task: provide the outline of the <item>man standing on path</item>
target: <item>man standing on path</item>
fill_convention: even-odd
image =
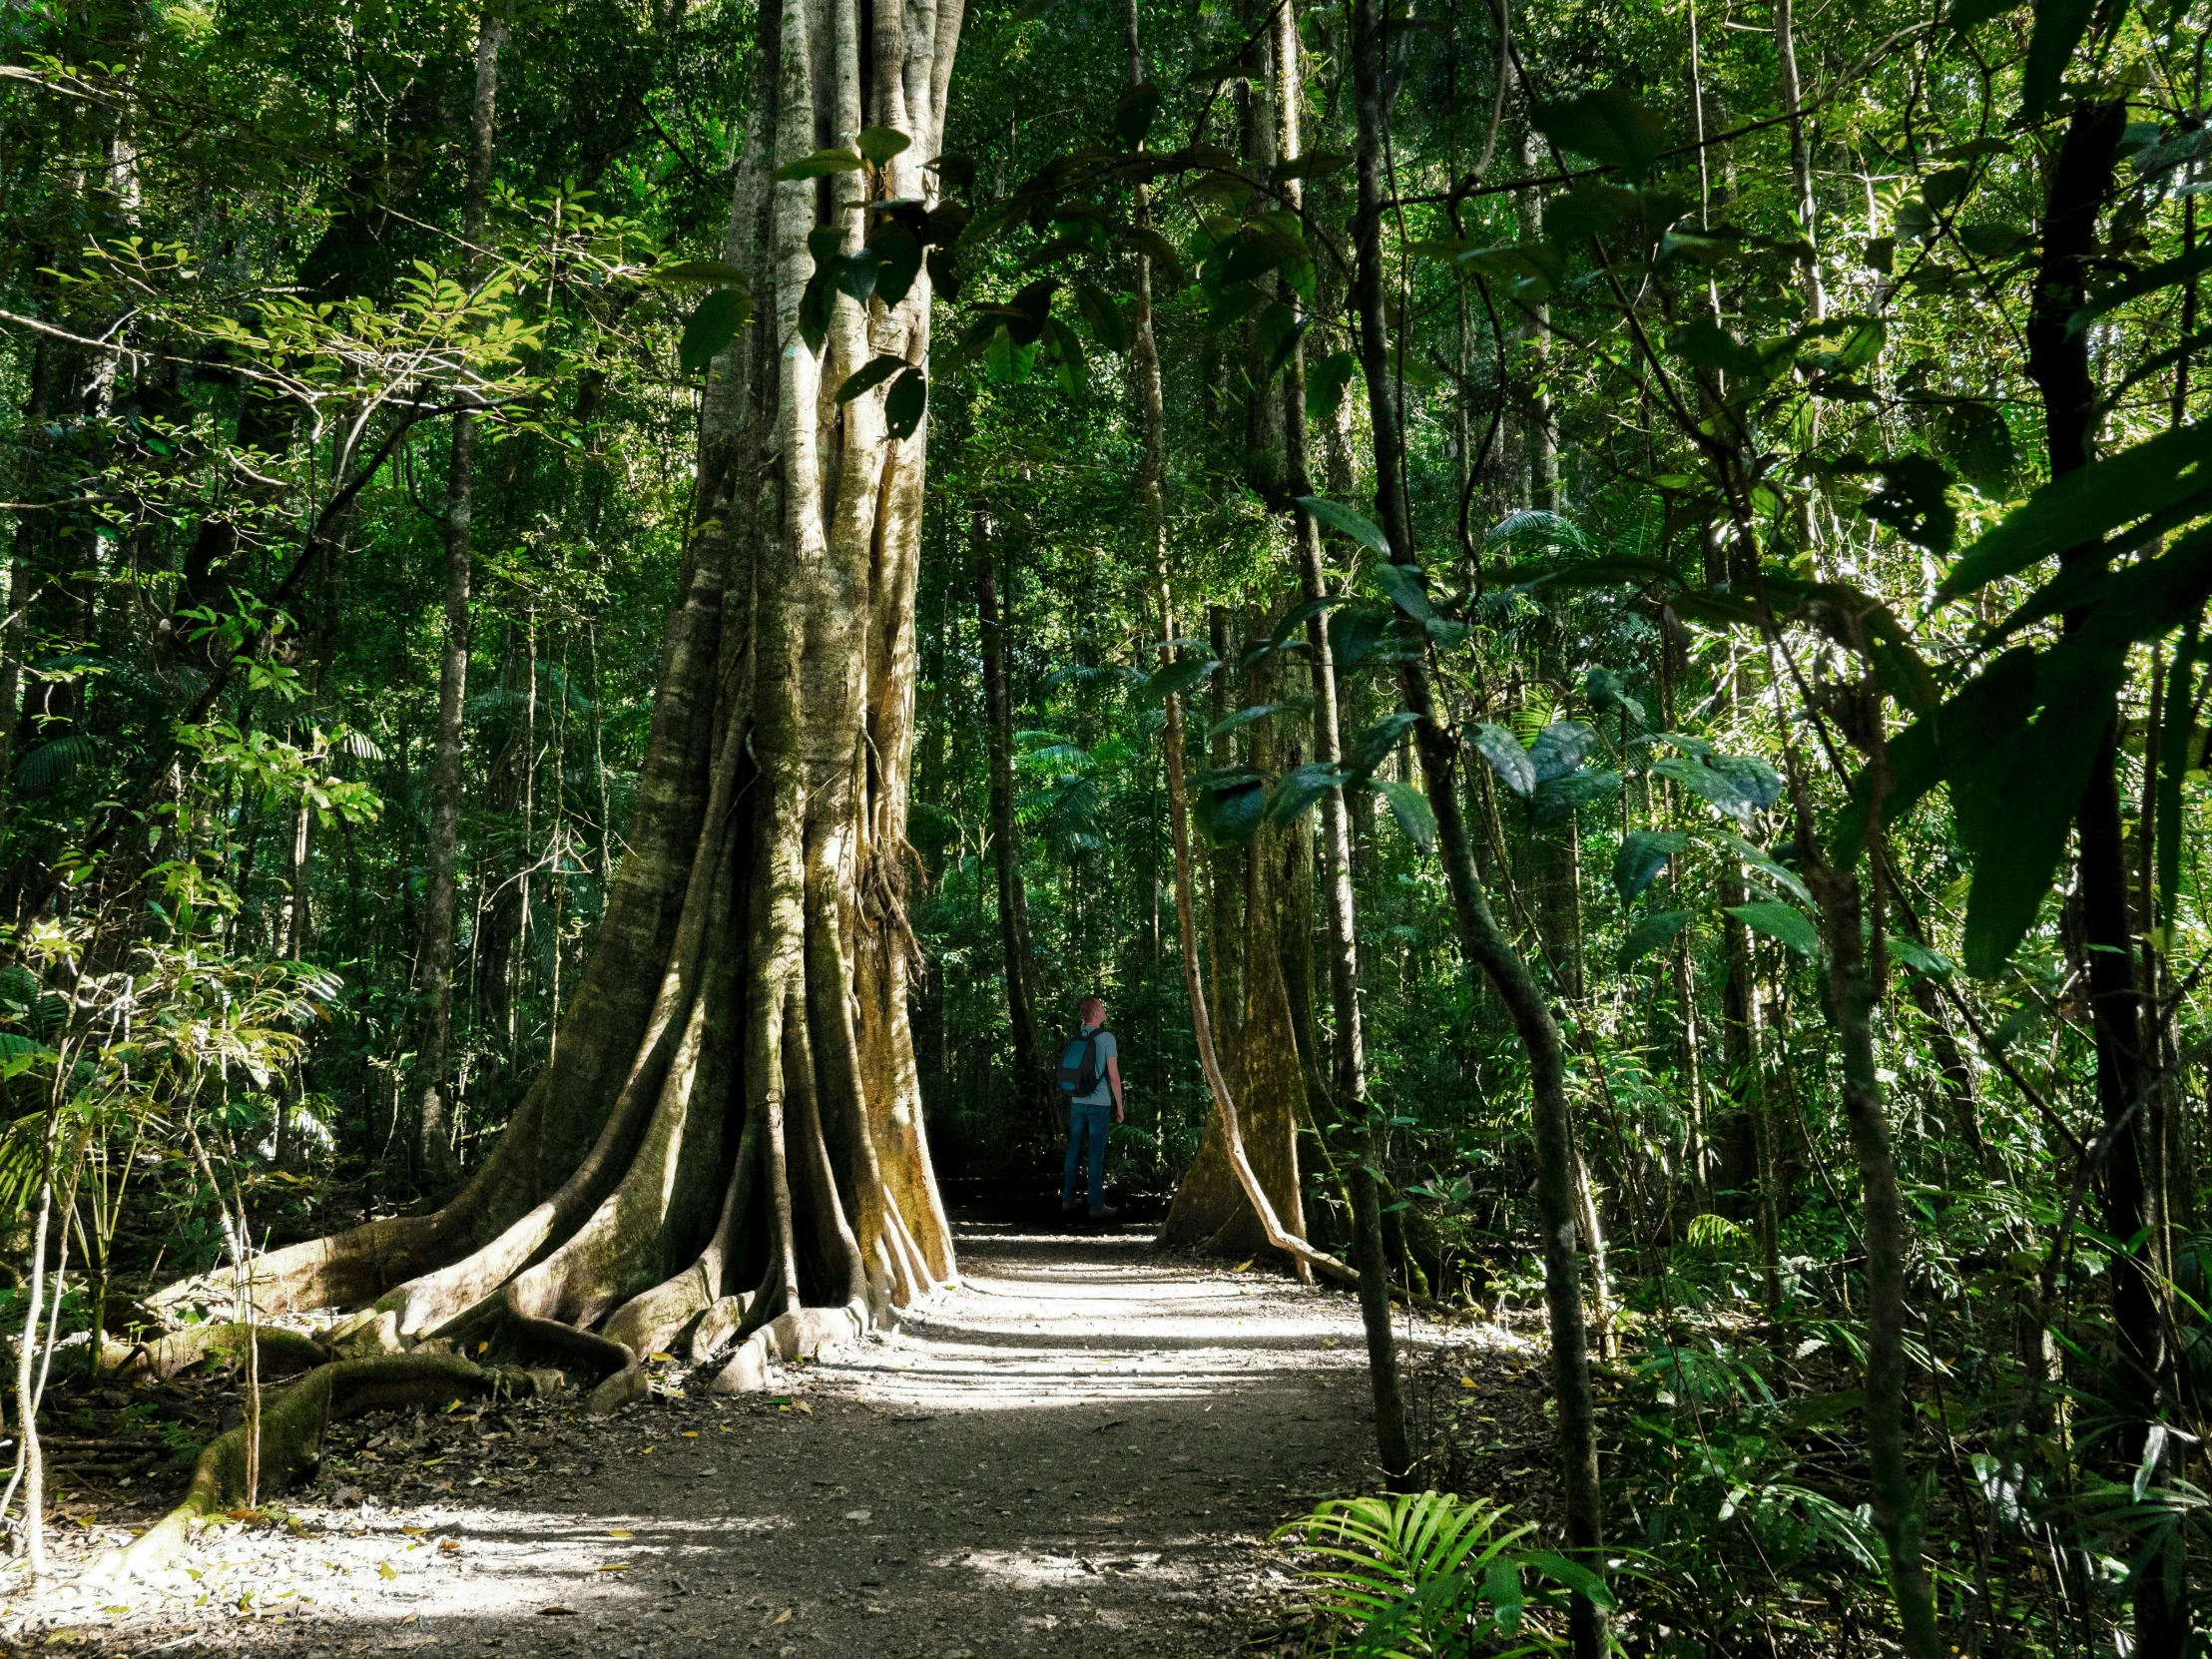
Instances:
[[[1103,999],[1090,995],[1079,1003],[1080,1032],[1065,1047],[1058,1070],[1060,1088],[1070,1096],[1070,1124],[1061,1203],[1063,1214],[1073,1215],[1081,1205],[1076,1195],[1077,1174],[1087,1155],[1088,1213],[1093,1222],[1116,1220],[1120,1211],[1103,1203],[1103,1179],[1108,1130],[1107,1113],[1110,1105],[1114,1123],[1125,1122],[1116,1038],[1104,1028],[1106,1009]]]

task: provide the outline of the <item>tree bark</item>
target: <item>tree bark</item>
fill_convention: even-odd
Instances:
[[[431,798],[427,884],[420,971],[423,1008],[415,1068],[417,1166],[434,1182],[444,1182],[455,1168],[448,1077],[453,1005],[452,989],[464,717],[469,643],[474,459],[477,431],[475,416],[464,410],[452,416],[444,532],[446,566],[437,725],[429,780]],[[506,36],[505,23],[487,6],[478,23],[470,157],[463,217],[463,239],[472,251],[481,244],[494,153],[498,58]]]
[[[1603,1575],[1602,1506],[1586,1323],[1582,1301],[1574,1180],[1575,1151],[1559,1030],[1526,962],[1498,927],[1477,877],[1455,782],[1456,742],[1437,719],[1423,662],[1411,648],[1399,672],[1405,706],[1418,720],[1415,741],[1461,946],[1499,992],[1529,1061],[1555,1404],[1568,1547],[1591,1573]],[[1353,67],[1358,128],[1355,309],[1374,440],[1379,516],[1394,562],[1411,563],[1414,545],[1404,467],[1406,460],[1392,379],[1382,286],[1381,224],[1384,198],[1382,12],[1378,0],[1354,0]],[[1605,1612],[1593,1599],[1577,1594],[1570,1603],[1570,1635],[1575,1659],[1599,1659],[1608,1646]],[[1407,647],[1417,648],[1421,635],[1409,625],[1401,630]]]
[[[253,1276],[262,1311],[369,1304],[334,1339],[357,1343],[372,1328],[406,1348],[436,1336],[513,1355],[549,1350],[607,1378],[593,1397],[601,1406],[643,1387],[638,1357],[686,1339],[696,1364],[740,1344],[717,1385],[758,1386],[762,1360],[853,1334],[953,1277],[953,1247],[923,1135],[906,1001],[915,950],[904,912],[915,656],[912,624],[927,426],[890,438],[881,388],[839,405],[831,394],[875,354],[927,362],[930,283],[924,274],[895,305],[834,292],[826,340],[810,346],[798,326],[799,301],[816,263],[808,238],[827,225],[846,253],[861,247],[872,201],[934,201],[943,100],[962,15],[958,0],[880,0],[864,29],[856,0],[769,3],[724,259],[747,270],[759,317],[715,358],[703,393],[695,518],[662,649],[653,726],[628,842],[593,952],[560,1027],[558,1075],[543,1072],[490,1156],[446,1207],[260,1257]],[[884,166],[824,181],[776,182],[773,169],[818,150],[823,133],[896,129],[911,146]],[[162,1306],[220,1301],[222,1284],[198,1280],[162,1293]]]
[[[1358,939],[1348,804],[1341,784],[1326,791],[1320,805],[1331,1001],[1335,1027],[1332,1076],[1335,1116],[1349,1128],[1347,1186],[1353,1214],[1353,1263],[1361,1277],[1360,1296],[1376,1418],[1379,1459],[1394,1486],[1409,1473],[1412,1458],[1398,1377],[1379,1191],[1373,1170],[1374,1136],[1367,1091],[1363,1016],[1359,992]],[[1302,345],[1294,345],[1287,371],[1284,403],[1286,483],[1294,502],[1293,533],[1303,599],[1310,603],[1329,597],[1319,523],[1296,500],[1312,495]],[[1343,759],[1338,690],[1326,615],[1315,614],[1306,623],[1314,701],[1312,726],[1315,763],[1333,767]],[[1278,148],[1285,161],[1303,154],[1299,124],[1304,92],[1297,8],[1286,3],[1275,14]],[[1286,181],[1293,212],[1302,206],[1302,183]]]
[[[990,811],[1008,1017],[1013,1042],[1016,1103],[1023,1118],[1035,1114],[1049,1137],[1053,1127],[1035,1011],[1033,964],[1012,764],[1012,718],[995,555],[981,507],[975,510],[976,589],[986,700]]]
[[[2161,1334],[2150,1242],[2145,1235],[2146,1191],[2136,1118],[2144,1103],[2146,1072],[2117,775],[2118,707],[2098,745],[2075,818],[2079,888],[2096,1064],[2096,1092],[2105,1138],[2104,1220],[2107,1233],[2120,1240],[2144,1239],[2112,1266],[2111,1295],[2118,1354],[2115,1406],[2122,1425],[2114,1448],[2116,1465],[2129,1473],[2138,1465],[2159,1412]],[[2048,467],[2054,479],[2087,465],[2093,456],[2099,394],[2090,363],[2088,333],[2069,329],[2070,315],[2085,299],[2101,215],[2113,188],[2117,146],[2126,126],[2123,104],[2087,103],[2075,108],[2047,179],[2040,256],[2027,331],[2028,369],[2044,405]],[[2185,1560],[2174,1546],[2153,1543],[2154,1558],[2133,1578],[2136,1652],[2145,1659],[2166,1659],[2181,1652],[2188,1638]],[[2060,555],[2061,572],[2087,574],[2107,560],[2102,546],[2091,542]],[[2080,612],[2067,613],[2067,632],[2080,626]]]

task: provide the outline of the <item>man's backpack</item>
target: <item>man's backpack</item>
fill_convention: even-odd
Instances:
[[[1090,1095],[1097,1089],[1102,1073],[1096,1057],[1096,1039],[1105,1029],[1101,1027],[1069,1041],[1064,1050],[1057,1074],[1060,1089],[1078,1099]],[[1070,1063],[1079,1050],[1080,1058]]]

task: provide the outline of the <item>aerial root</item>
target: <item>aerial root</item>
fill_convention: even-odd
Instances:
[[[403,1405],[437,1406],[468,1398],[525,1398],[544,1390],[546,1376],[508,1367],[480,1367],[453,1354],[410,1354],[326,1363],[309,1372],[299,1382],[263,1404],[259,1444],[260,1479],[265,1492],[276,1493],[318,1464],[328,1422],[372,1409]],[[91,1583],[115,1582],[160,1569],[178,1555],[196,1522],[227,1511],[246,1496],[248,1429],[243,1423],[218,1437],[201,1454],[186,1498],[132,1543],[97,1558],[83,1576]]]

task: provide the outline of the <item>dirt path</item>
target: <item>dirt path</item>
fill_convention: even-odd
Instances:
[[[775,1395],[731,1398],[671,1371],[666,1394],[596,1422],[549,1400],[483,1416],[373,1417],[334,1430],[318,1487],[294,1495],[290,1529],[228,1524],[207,1529],[178,1567],[120,1594],[62,1587],[26,1600],[19,1576],[1,1580],[0,1635],[31,1644],[92,1642],[109,1651],[333,1655],[434,1646],[445,1652],[685,1656],[693,1654],[848,1655],[895,1659],[1295,1652],[1282,1566],[1253,1544],[1318,1496],[1366,1487],[1370,1420],[1356,1304],[1348,1296],[1162,1258],[1143,1237],[1068,1238],[972,1224],[960,1232],[964,1282],[904,1325],[779,1378]],[[112,1510],[63,1546],[74,1558],[116,1536]]]

